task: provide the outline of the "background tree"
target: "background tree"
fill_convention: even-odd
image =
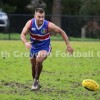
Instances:
[[[92,36],[96,38],[100,38],[100,33],[99,35],[100,31],[100,27],[99,24],[100,20],[99,17],[92,17],[95,16],[100,16],[100,12],[99,14],[100,10],[100,0],[88,0],[84,1],[86,0],[81,0],[81,5],[82,3],[79,13],[81,15],[87,16],[85,15],[91,15],[91,17],[87,17],[84,19],[85,23],[83,27],[82,26],[82,30],[86,30],[84,31],[82,31],[83,37],[86,37],[86,34],[88,36]]]
[[[26,7],[30,2],[30,0],[24,0],[24,3],[23,0],[1,0],[1,7],[0,8],[3,8],[1,9],[7,13],[22,13],[20,14],[25,13],[30,13],[30,12]]]
[[[32,11],[33,14],[34,9],[38,7],[45,8],[46,7],[46,3],[42,0],[31,0],[30,4],[26,6],[28,7],[27,8],[31,11]]]
[[[99,15],[100,15],[100,0],[81,0],[81,7],[79,13],[81,15],[96,15],[94,16]]]
[[[15,12],[16,8],[16,6],[13,6],[12,4],[12,6],[7,2],[4,0],[5,1],[0,0],[0,8],[3,12],[4,11],[8,13],[12,13]]]
[[[61,27],[61,18],[62,10],[62,6],[61,1],[63,0],[53,0],[52,13],[52,22]]]
[[[44,1],[46,5],[45,10],[47,15],[51,15],[52,14],[52,10],[53,0],[50,0],[48,3],[48,0],[42,0]]]
[[[81,0],[62,0],[62,14],[65,15],[79,15],[79,11],[81,7]]]

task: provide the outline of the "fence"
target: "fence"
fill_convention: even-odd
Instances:
[[[61,18],[62,22],[61,23],[61,27],[68,35],[68,36],[72,37],[91,38],[96,38],[100,39],[100,25],[99,27],[100,21],[100,16],[73,16],[64,15],[60,16]],[[8,15],[10,24],[7,30],[6,31],[4,30],[0,30],[0,39],[20,39],[19,37],[22,30],[22,29],[28,20],[32,18],[33,16],[34,15],[20,14],[10,14]],[[51,15],[47,15],[46,18],[48,20],[52,19],[51,18]],[[58,17],[59,17],[59,16],[55,16]]]

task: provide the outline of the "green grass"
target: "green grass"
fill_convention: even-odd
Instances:
[[[72,55],[68,55],[66,56],[64,52],[65,52],[66,47],[63,41],[52,41],[51,43],[53,48],[52,51],[51,55],[44,61],[44,66],[43,70],[41,74],[40,81],[42,88],[39,90],[34,92],[30,90],[32,83],[33,83],[31,73],[31,67],[28,55],[29,51],[29,50],[26,49],[21,41],[15,41],[11,40],[11,41],[6,40],[1,40],[0,43],[0,100],[99,100],[100,98],[100,90],[98,91],[89,91],[85,89],[81,86],[82,81],[87,78],[92,79],[96,81],[100,84],[100,42],[71,42],[72,45],[75,51],[76,52]],[[59,52],[59,54],[56,53]]]
[[[0,40],[5,40],[3,39],[8,40],[20,40],[20,34],[18,33],[0,33]],[[72,41],[100,41],[100,39],[86,38],[78,38],[70,37],[69,39]],[[59,41],[63,40],[61,36],[58,34],[55,36],[54,37],[51,33],[51,40],[58,40],[56,41],[61,40]],[[27,35],[27,39],[29,39],[29,35]]]
[[[5,40],[3,39],[8,40],[19,40],[20,38],[20,34],[18,33],[0,33],[0,39],[3,40],[1,39]],[[29,38],[28,34],[27,37],[28,38]]]

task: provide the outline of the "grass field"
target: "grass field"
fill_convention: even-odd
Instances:
[[[72,45],[75,51],[73,55],[66,55],[65,52],[66,47],[63,41],[52,41],[51,43],[53,48],[52,51],[51,55],[46,59],[44,63],[44,67],[40,78],[40,82],[42,86],[41,90],[36,91],[32,91],[30,90],[32,83],[31,71],[31,67],[28,55],[29,51],[30,50],[25,49],[25,48],[21,41],[9,40],[11,41],[5,40],[7,41],[1,40],[0,43],[0,100],[100,100],[100,90],[98,91],[89,91],[82,87],[81,84],[83,80],[88,78],[97,81],[100,85],[100,42],[71,42]]]
[[[20,40],[20,34],[18,33],[0,33],[0,40]],[[72,41],[99,41],[100,43],[100,39],[98,38],[99,39],[91,38],[78,38],[70,37],[69,39]],[[59,34],[55,35],[57,36],[51,35],[51,40],[58,40],[56,41],[60,40],[61,42],[62,38]],[[29,39],[29,35],[27,35],[27,39]]]

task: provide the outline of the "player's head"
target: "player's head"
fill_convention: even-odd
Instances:
[[[35,15],[34,16],[36,19],[37,24],[41,25],[43,22],[45,18],[45,11],[41,8],[37,8],[35,11]]]

